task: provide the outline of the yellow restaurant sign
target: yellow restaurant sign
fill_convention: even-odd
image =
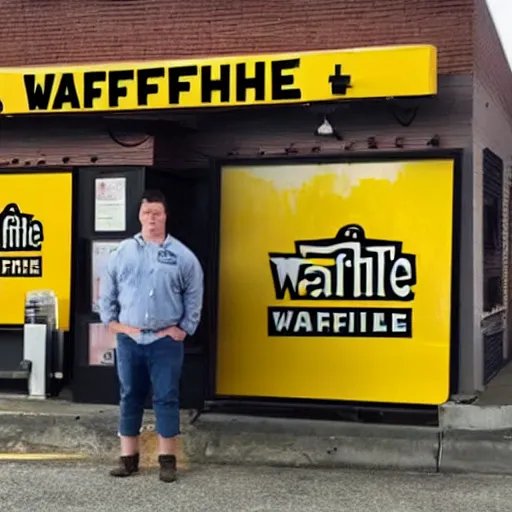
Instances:
[[[218,326],[216,364],[216,395],[221,396],[293,398],[439,405],[448,399],[450,378],[453,185],[454,167],[453,159],[431,159],[280,165],[229,165],[222,169]]]
[[[71,172],[38,172],[36,173],[12,173],[0,174],[0,324],[23,324],[25,296],[28,291],[47,289],[53,290],[58,298],[59,312],[59,327],[65,330],[69,330],[70,318],[72,183]],[[58,198],[57,204],[49,198]]]
[[[375,47],[359,49],[309,52],[256,56],[219,57],[206,59],[72,66],[20,68],[0,68],[0,91],[1,111],[4,115],[46,113],[125,111],[160,109],[193,108],[318,102],[348,99],[424,96],[437,94],[437,52],[433,46]]]

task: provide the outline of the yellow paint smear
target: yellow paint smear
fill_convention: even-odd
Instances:
[[[49,453],[0,453],[0,461],[38,461],[49,460],[47,461],[56,460],[82,460],[87,458],[87,456],[83,454],[69,454],[61,453],[63,454]]]

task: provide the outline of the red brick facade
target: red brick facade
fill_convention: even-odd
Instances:
[[[512,118],[512,74],[509,67],[506,56],[485,0],[475,0],[474,43],[474,69],[477,79],[482,82],[498,103],[507,111],[508,115]]]
[[[133,60],[253,53],[327,49],[397,44],[430,43],[439,48],[439,69],[441,74],[463,74],[472,72],[472,34],[473,0],[258,0],[198,0],[191,2],[167,0],[18,0],[14,2],[4,2],[0,32],[2,47],[0,66]]]

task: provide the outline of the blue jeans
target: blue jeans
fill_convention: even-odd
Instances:
[[[151,387],[153,391],[153,407],[156,418],[156,430],[163,438],[171,438],[177,436],[180,432],[179,395],[179,385],[184,355],[184,343],[176,341],[169,337],[161,338],[147,345],[141,345],[125,334],[117,334],[117,370],[120,386],[120,413],[119,432],[121,436],[138,436],[141,430],[145,402]]]

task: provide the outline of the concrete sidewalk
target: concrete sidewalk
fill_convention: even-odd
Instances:
[[[181,468],[186,469],[192,464],[214,463],[271,465],[275,466],[341,468],[376,468],[413,471],[438,472],[478,472],[512,474],[512,429],[492,430],[465,430],[441,427],[392,426],[328,421],[287,419],[226,415],[207,413],[192,424],[193,412],[183,411],[182,416],[182,432],[179,459]],[[59,400],[33,401],[26,399],[0,399],[0,458],[7,459],[13,454],[51,454],[63,456],[78,455],[88,459],[109,462],[118,456],[117,407],[77,404]],[[155,466],[157,456],[157,446],[152,413],[147,415],[142,438],[143,452],[142,463],[146,466]]]
[[[508,405],[512,406],[512,363],[508,363],[489,383],[483,393],[478,398],[476,402],[478,405],[493,406],[499,406]]]

